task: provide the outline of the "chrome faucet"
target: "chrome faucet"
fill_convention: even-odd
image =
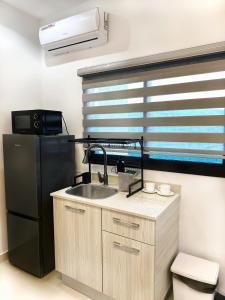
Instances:
[[[89,152],[94,148],[99,148],[103,151],[104,161],[104,175],[102,175],[99,171],[98,174],[99,182],[103,183],[104,185],[108,185],[108,181],[107,166],[107,156],[105,148],[102,145],[98,144],[91,144],[86,151],[85,158],[84,156],[83,163],[87,164],[89,161]]]

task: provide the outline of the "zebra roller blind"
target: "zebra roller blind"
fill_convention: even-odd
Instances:
[[[221,164],[225,158],[225,59],[222,57],[218,58],[197,59],[151,65],[137,69],[120,70],[109,73],[90,75],[83,78],[83,125],[85,138],[89,135],[94,138],[135,138],[144,137],[145,152],[150,158],[203,162]],[[131,151],[123,150],[128,155],[134,155],[135,149]]]

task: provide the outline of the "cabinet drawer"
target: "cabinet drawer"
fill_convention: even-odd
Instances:
[[[106,232],[103,232],[103,293],[112,298],[118,300],[154,300],[154,246],[149,245]]]
[[[102,226],[103,230],[110,232],[142,242],[153,245],[155,244],[155,225],[153,221],[125,214],[115,212],[107,210],[103,210],[102,215],[103,220],[102,221]]]

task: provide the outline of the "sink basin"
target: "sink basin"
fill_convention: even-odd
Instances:
[[[66,193],[72,195],[86,198],[91,199],[104,199],[114,195],[119,192],[118,191],[118,190],[114,188],[106,186],[90,184],[84,185],[86,184],[82,184],[71,188],[67,190],[66,189]]]

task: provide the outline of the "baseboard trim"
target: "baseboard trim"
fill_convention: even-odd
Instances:
[[[113,299],[92,288],[91,288],[88,286],[67,276],[63,274],[61,274],[61,278],[63,283],[67,286],[75,290],[84,295],[85,295],[94,300],[113,300]]]
[[[63,283],[67,286],[89,297],[94,300],[113,300],[112,298],[108,297],[101,293],[85,285],[80,282],[73,279],[61,273],[59,273],[60,276]],[[222,295],[218,293],[216,293],[215,300],[225,300],[225,296]],[[170,299],[171,294],[170,293],[171,290],[169,290],[165,299]]]
[[[0,263],[7,260],[8,258],[8,252],[4,252],[6,253],[0,254]]]

